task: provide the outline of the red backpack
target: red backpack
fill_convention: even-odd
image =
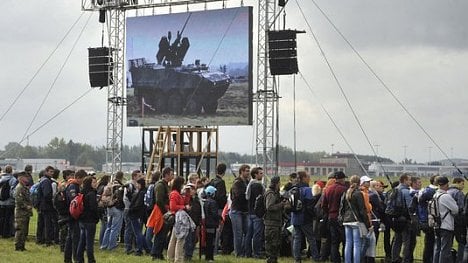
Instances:
[[[84,195],[81,193],[77,193],[79,194],[75,197],[73,199],[70,204],[69,210],[71,217],[75,219],[77,221],[83,212],[84,208]]]

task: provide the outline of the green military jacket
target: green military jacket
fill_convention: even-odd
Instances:
[[[32,216],[32,202],[30,198],[30,194],[29,189],[20,183],[18,183],[15,192],[15,217],[23,217],[28,216],[28,217]]]

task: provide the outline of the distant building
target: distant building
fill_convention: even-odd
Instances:
[[[32,165],[33,169],[33,172],[38,172],[45,169],[47,166],[51,166],[60,170],[70,169],[70,162],[64,159],[2,159],[4,160],[0,160],[0,166],[4,167],[6,165],[12,165],[15,171],[22,171],[27,164]]]
[[[362,169],[368,169],[368,164],[366,164],[361,161],[361,165],[356,159],[355,155],[346,153],[337,153],[333,154],[329,157],[325,157],[320,159],[320,163],[344,164],[346,168],[345,174],[349,176],[352,175],[358,175],[360,176],[365,175],[365,171]]]
[[[414,174],[418,176],[423,176],[442,175],[450,177],[460,176],[459,172],[451,165],[436,165],[414,164],[382,164],[374,162],[369,167],[369,171],[372,175],[379,176],[384,176],[384,173],[390,176],[398,176],[405,172]],[[461,165],[457,167],[465,174],[468,174],[468,165]]]

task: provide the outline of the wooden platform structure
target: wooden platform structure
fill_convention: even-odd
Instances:
[[[173,168],[176,175],[187,177],[189,173],[195,172],[202,176],[209,176],[211,168],[215,168],[217,164],[218,150],[218,128],[200,127],[161,127],[155,128],[144,128],[142,135],[142,165],[143,169],[146,173],[146,179],[150,180],[153,171],[161,171],[164,167],[169,166]]]

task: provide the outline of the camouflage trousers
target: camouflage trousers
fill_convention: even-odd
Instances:
[[[267,263],[277,263],[278,261],[279,254],[281,249],[280,244],[281,246],[281,227],[279,226],[267,226],[266,224],[265,229],[265,249],[267,261]]]
[[[29,228],[29,220],[30,220],[29,216],[25,216],[23,217],[15,217],[15,247],[16,249],[20,249],[25,248],[25,244]]]

